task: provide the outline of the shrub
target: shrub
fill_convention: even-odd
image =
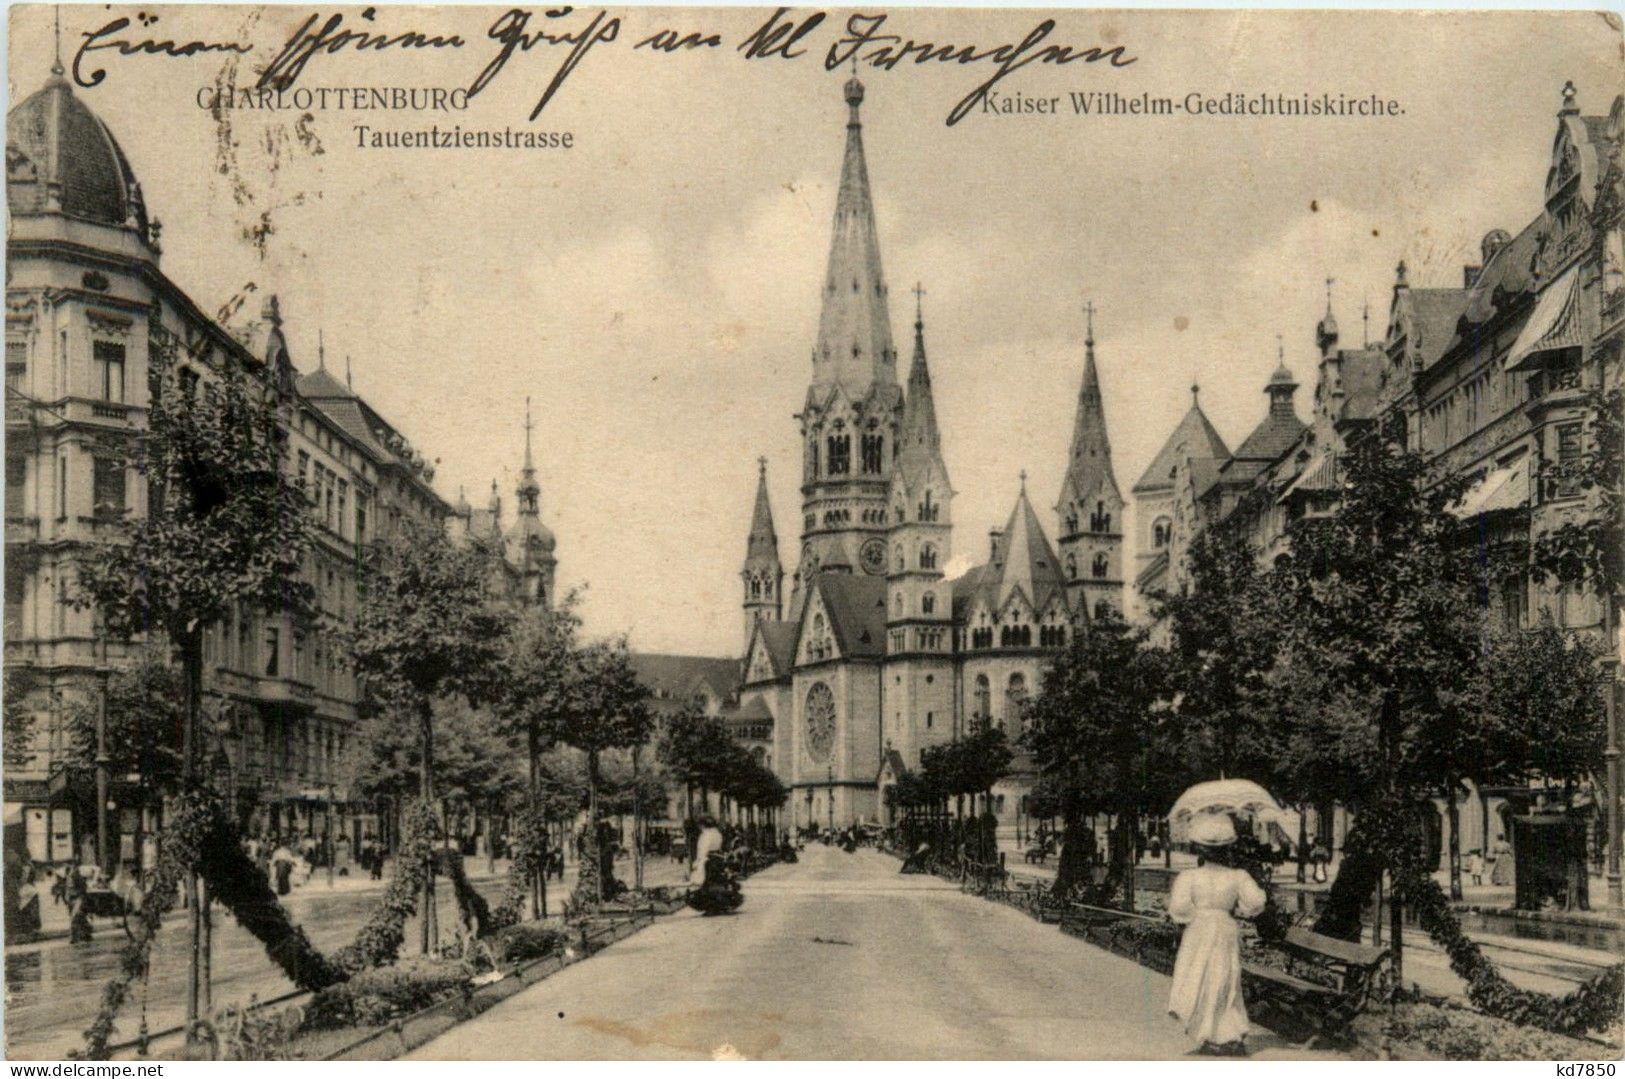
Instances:
[[[1618,1056],[1618,1049],[1481,1014],[1424,1002],[1407,1002],[1396,1007],[1387,1019],[1383,1032],[1391,1039],[1451,1060],[1566,1060],[1613,1059]]]
[[[376,1026],[421,1010],[466,984],[471,970],[461,961],[419,959],[389,967],[359,972],[348,981],[325,989],[315,995],[306,1007],[303,1030],[334,1029],[353,1026]]]
[[[563,953],[567,943],[567,934],[561,929],[530,924],[520,924],[509,928],[498,934],[493,942],[495,954],[502,963],[508,964],[544,958]]]

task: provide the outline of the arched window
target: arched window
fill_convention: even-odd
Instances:
[[[1160,549],[1168,545],[1171,539],[1171,521],[1166,517],[1160,517],[1153,523],[1153,549]]]
[[[925,493],[919,508],[919,516],[921,521],[934,522],[938,520],[939,506],[935,503],[932,492],[928,489]]]
[[[1067,534],[1072,534],[1078,532],[1078,523],[1079,519],[1076,512],[1068,512],[1065,523]]]
[[[896,572],[901,573],[906,569],[905,553],[903,547],[899,544],[894,546],[893,556],[894,568]]]
[[[1075,554],[1068,553],[1065,564],[1067,577],[1074,580],[1078,578],[1078,566]]]
[[[927,591],[922,598],[922,611],[925,615],[934,613],[935,607],[935,595]]]
[[[760,598],[761,592],[761,580],[757,577],[753,576],[750,580],[750,593],[752,598]]]
[[[894,598],[894,615],[901,617],[904,612],[904,598],[902,592],[897,592]]]
[[[883,454],[883,435],[871,432],[863,434],[861,443],[862,459],[862,467],[864,472],[870,474],[878,473],[882,470]]]
[[[935,569],[937,561],[937,553],[933,545],[926,544],[921,547],[919,558],[920,568],[928,570]]]
[[[1025,625],[1020,627],[1020,644],[1023,646],[1030,646],[1032,642],[1031,626]]]
[[[1092,576],[1098,579],[1106,577],[1109,567],[1108,558],[1104,552],[1097,552],[1092,563]]]
[[[844,475],[850,472],[850,436],[844,433],[829,435],[827,442],[828,452],[828,471],[830,475]]]
[[[1104,620],[1108,618],[1112,610],[1111,605],[1103,599],[1096,602],[1094,613],[1096,620]]]
[[[1020,671],[1010,674],[1007,686],[1007,713],[1019,722],[1021,729],[1025,730],[1027,726],[1026,713],[1027,692],[1025,676]]]
[[[1109,532],[1111,528],[1112,516],[1106,509],[1103,501],[1097,501],[1097,505],[1091,517],[1091,532]]]
[[[989,680],[986,675],[978,675],[975,683],[974,718],[984,723],[991,718],[991,689]]]

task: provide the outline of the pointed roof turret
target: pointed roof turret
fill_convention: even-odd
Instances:
[[[507,535],[510,556],[516,565],[526,566],[528,558],[543,561],[550,559],[556,546],[556,536],[542,524],[539,514],[539,498],[540,490],[532,455],[532,423],[529,397],[526,397],[525,432],[525,448],[520,482],[516,490],[517,501],[516,518]]]
[[[1121,496],[1115,480],[1094,348],[1093,318],[1094,306],[1090,303],[1085,306],[1086,318],[1085,358],[1066,473],[1057,510],[1070,500],[1087,500],[1100,494],[1108,494],[1120,502]]]
[[[863,397],[875,382],[895,383],[895,358],[875,219],[862,140],[859,108],[864,96],[863,84],[854,76],[845,84],[845,97],[850,109],[844,158],[838,191],[817,341],[814,348],[814,386],[840,382],[853,398]]]
[[[1052,596],[1064,588],[1060,566],[1041,524],[1027,497],[1024,472],[1020,493],[998,543],[998,552],[989,568],[996,584],[993,596],[989,597],[995,610],[1000,609],[1018,587],[1037,612],[1042,612]]]
[[[751,526],[747,542],[746,569],[763,566],[776,570],[780,568],[777,537],[773,521],[766,477],[767,457],[758,457],[759,470],[758,483]]]
[[[906,391],[899,435],[899,470],[912,475],[922,466],[940,464],[941,444],[934,406],[934,400],[923,335],[923,317],[919,302],[925,291],[917,284],[915,290],[917,303],[914,350]]]
[[[1166,489],[1172,485],[1172,471],[1184,458],[1203,459],[1220,462],[1230,459],[1230,453],[1222,438],[1202,411],[1199,401],[1199,386],[1192,385],[1192,406],[1166,441],[1150,465],[1132,489],[1137,493]]]

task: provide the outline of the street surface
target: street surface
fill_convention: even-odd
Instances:
[[[1169,980],[996,903],[965,895],[937,877],[898,875],[898,861],[865,848],[851,855],[814,843],[795,865],[778,865],[745,882],[745,904],[736,915],[710,918],[683,911],[536,985],[422,1047],[408,1059],[709,1059],[1178,1058],[1195,1048],[1165,1011]],[[1268,1032],[1256,1027],[1249,1041],[1259,1058],[1308,1057]]]
[[[83,1045],[82,1032],[95,1016],[104,983],[116,972],[127,938],[117,922],[97,918],[95,940],[77,945],[60,939],[7,948],[5,959],[7,997],[4,1013],[7,1056],[13,1059],[58,1059]],[[178,909],[167,916],[153,949],[148,985],[137,984],[119,1016],[116,1041],[136,1038],[146,1000],[148,1029],[154,1033],[183,1022],[188,958],[187,914]],[[349,943],[377,905],[387,881],[374,882],[348,877],[330,891],[319,872],[284,901],[285,907],[317,947],[327,952]],[[214,909],[212,982],[215,1007],[247,1001],[252,995],[263,1001],[296,989],[266,957],[262,945],[239,926],[218,904]],[[684,871],[665,859],[650,857],[646,861],[645,882],[652,886],[679,882]],[[455,938],[455,904],[449,883],[442,881],[437,893],[442,940]],[[473,878],[474,886],[495,904],[505,891],[505,862],[501,873]],[[548,881],[550,910],[555,913],[576,882],[574,865],[567,868],[564,882]],[[632,877],[629,860],[617,863],[617,874],[625,881]],[[418,938],[415,920],[408,923],[407,948]]]

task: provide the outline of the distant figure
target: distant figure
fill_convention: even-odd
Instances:
[[[1513,885],[1513,851],[1504,837],[1498,837],[1491,849],[1491,885],[1504,887]]]
[[[1473,849],[1468,855],[1465,868],[1474,886],[1481,886],[1484,867],[1484,857],[1481,849]]]
[[[279,897],[290,894],[292,876],[298,857],[285,842],[279,842],[270,856],[270,865],[274,877],[276,893]]]
[[[1175,965],[1168,1007],[1170,1014],[1183,1021],[1188,1035],[1200,1043],[1200,1052],[1212,1055],[1246,1055],[1244,1040],[1250,1026],[1241,991],[1241,965],[1238,918],[1251,918],[1264,910],[1268,897],[1248,872],[1224,864],[1237,836],[1231,820],[1222,814],[1203,814],[1191,825],[1191,840],[1205,864],[1181,871],[1175,879],[1168,902],[1169,918],[1185,925]]]
[[[1311,848],[1309,858],[1312,868],[1311,878],[1313,882],[1320,883],[1326,882],[1328,878],[1328,867],[1332,856],[1330,851],[1321,839],[1317,838]]]
[[[692,815],[685,819],[683,827],[691,871],[696,864],[696,845],[702,830],[699,822]],[[703,861],[698,862],[703,868]]]

